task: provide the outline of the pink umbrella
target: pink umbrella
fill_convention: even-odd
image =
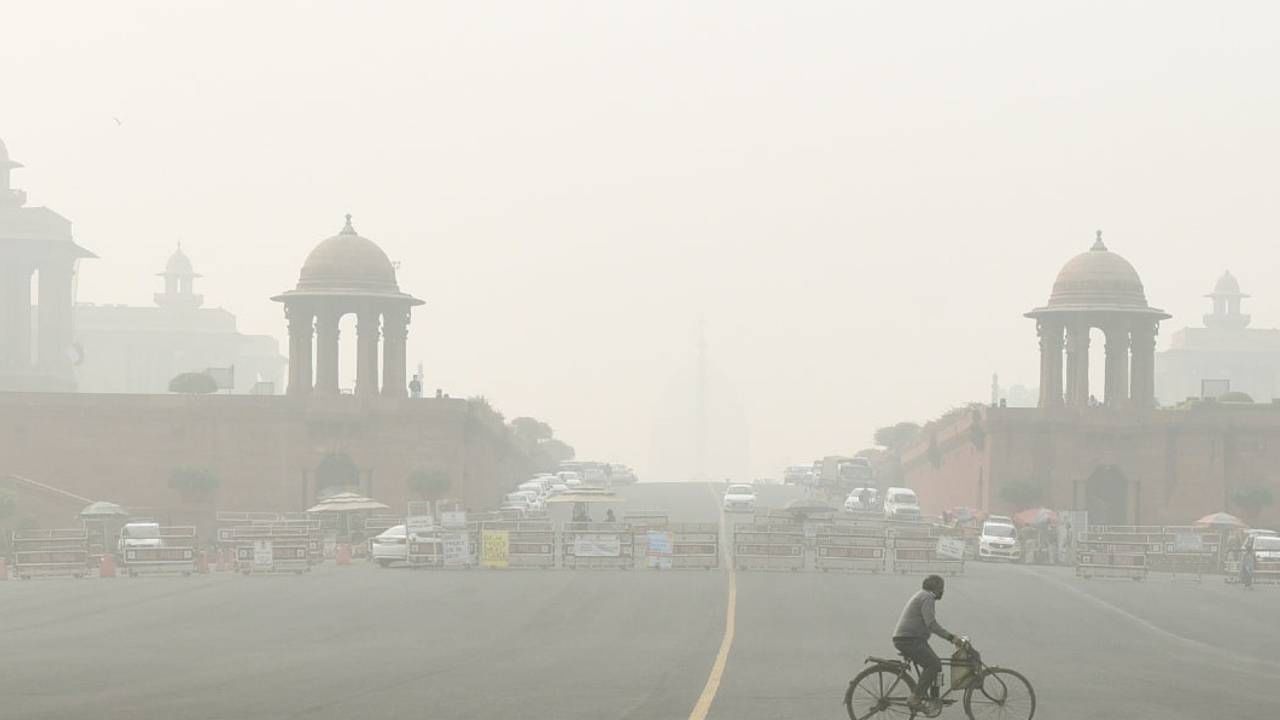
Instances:
[[[1235,516],[1224,512],[1218,512],[1204,516],[1192,524],[1197,527],[1205,527],[1219,529],[1247,528],[1248,525]]]
[[[1051,509],[1040,507],[1022,511],[1012,516],[1016,524],[1023,525],[1036,525],[1053,522],[1056,522],[1058,518],[1057,514]]]

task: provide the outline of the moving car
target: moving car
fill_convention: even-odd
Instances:
[[[878,489],[874,488],[855,487],[849,494],[844,504],[844,509],[847,512],[860,511],[870,511],[875,509],[878,501]],[[862,494],[865,490],[868,494],[868,502],[862,503]]]
[[[730,484],[725,493],[723,500],[723,509],[727,512],[754,512],[757,497],[752,486],[744,484]]]
[[[884,514],[887,519],[912,520],[918,520],[921,516],[918,498],[915,492],[911,489],[899,487],[889,487],[886,492],[884,504]]]
[[[986,521],[983,526],[979,537],[978,560],[1002,559],[1015,561],[1020,559],[1021,552],[1017,536],[1017,530],[1012,524],[1000,522]]]

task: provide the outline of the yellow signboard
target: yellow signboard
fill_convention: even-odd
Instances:
[[[505,530],[484,530],[482,534],[482,542],[481,565],[485,567],[498,568],[508,568],[509,550],[509,533]]]

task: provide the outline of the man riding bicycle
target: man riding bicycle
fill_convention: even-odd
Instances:
[[[912,710],[922,710],[925,695],[933,685],[936,677],[941,670],[941,661],[928,643],[933,633],[958,646],[964,644],[967,640],[946,630],[936,620],[935,603],[943,598],[945,584],[944,579],[937,575],[930,575],[924,579],[921,590],[911,597],[904,608],[893,636],[893,642],[898,651],[909,660],[920,666],[919,681],[908,704]]]

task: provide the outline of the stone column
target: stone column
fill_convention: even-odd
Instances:
[[[287,394],[297,396],[309,395],[313,388],[313,366],[312,351],[314,331],[315,313],[308,307],[301,307],[296,303],[286,304],[289,333],[289,376]]]
[[[26,373],[30,368],[31,352],[31,310],[30,299],[31,269],[10,258],[5,258],[0,265],[0,374]]]
[[[1089,405],[1089,365],[1090,327],[1086,322],[1076,321],[1067,325],[1066,356],[1066,401],[1069,406],[1082,407]]]
[[[339,322],[342,314],[336,309],[324,307],[317,311],[316,320],[316,375],[315,394],[320,395],[339,395]]]
[[[1132,405],[1139,408],[1151,408],[1155,406],[1155,363],[1154,359],[1157,329],[1156,323],[1148,319],[1140,319],[1133,324],[1131,331],[1132,352],[1131,361],[1131,380],[1130,397]]]
[[[357,377],[355,393],[360,396],[376,396],[378,392],[378,344],[380,339],[379,314],[373,310],[363,310],[358,314],[357,321],[358,344],[357,349]]]
[[[1037,330],[1040,337],[1041,362],[1040,367],[1040,392],[1039,407],[1044,408],[1060,407],[1063,401],[1063,340],[1064,324],[1058,319],[1041,318],[1037,323]]]
[[[1112,323],[1105,328],[1106,343],[1105,352],[1105,404],[1110,407],[1126,407],[1129,401],[1129,354],[1130,342],[1128,325],[1124,323]]]
[[[60,258],[39,266],[38,331],[38,361],[40,372],[68,381],[72,378],[71,360],[68,354],[72,341],[72,289],[73,261],[69,258]]]
[[[407,331],[409,319],[409,308],[398,307],[384,312],[383,321],[384,330],[383,359],[383,381],[382,392],[383,396],[401,398],[406,397],[406,374],[407,362],[406,357]]]

